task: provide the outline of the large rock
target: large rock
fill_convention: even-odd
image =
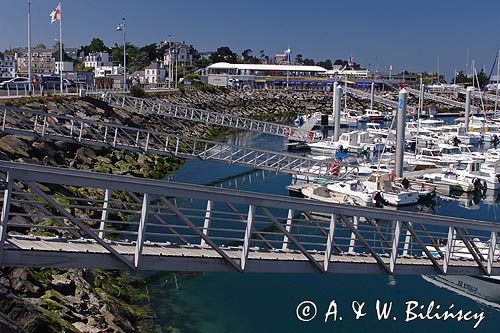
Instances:
[[[8,154],[14,155],[14,157],[26,157],[26,158],[30,157],[30,148],[28,144],[24,141],[15,136],[11,135],[8,135],[0,138],[0,151],[4,152]]]

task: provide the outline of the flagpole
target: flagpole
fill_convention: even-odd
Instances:
[[[30,93],[32,93],[33,89],[32,84],[32,61],[31,40],[31,2],[32,1],[28,0],[28,77],[29,81],[28,88]]]
[[[60,90],[61,96],[63,93],[63,73],[62,75],[63,69],[63,56],[62,37],[62,5],[61,3],[59,4],[61,12],[59,18],[60,26],[59,33],[60,61],[60,69],[59,67],[60,75]]]

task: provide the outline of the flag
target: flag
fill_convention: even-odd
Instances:
[[[51,24],[57,21],[60,21],[61,19],[61,3],[59,3],[57,7],[50,13],[51,20]]]

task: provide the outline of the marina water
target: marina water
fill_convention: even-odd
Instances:
[[[164,325],[173,320],[177,326],[188,332],[395,332],[499,332],[500,301],[475,299],[426,281],[422,276],[350,275],[203,273],[179,279],[164,281],[151,290],[151,303],[156,309],[170,307],[164,318],[157,318],[158,323]],[[168,179],[175,181],[273,194],[288,195],[287,185],[291,184],[291,176],[282,174],[202,161],[189,160]],[[497,193],[483,198],[471,196],[452,199],[437,198],[435,203],[424,206],[415,206],[403,209],[418,210],[441,215],[500,222],[500,200]],[[475,321],[439,320],[416,320],[405,322],[407,301],[417,301],[426,307],[433,301],[441,306],[442,312],[454,304],[453,310],[484,312],[485,319],[473,330]],[[249,145],[257,148],[282,149],[284,139],[265,135],[241,133],[226,136],[224,140],[231,143]],[[317,318],[308,322],[297,319],[296,308],[303,301],[313,301],[317,308]],[[388,319],[378,319],[375,307],[377,299],[386,304],[392,303],[392,311]],[[364,310],[366,315],[356,320],[351,306],[353,301],[365,302]],[[333,316],[325,323],[325,315],[332,300],[336,303],[338,311],[337,320],[333,322]]]

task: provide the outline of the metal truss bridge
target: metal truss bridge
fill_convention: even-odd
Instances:
[[[307,141],[310,140],[307,133],[294,126],[291,126],[258,120],[222,113],[182,106],[174,104],[156,100],[132,97],[127,95],[108,93],[95,94],[94,97],[108,103],[109,105],[140,113],[154,114],[166,117],[174,118],[220,126],[234,129],[251,131],[290,138],[291,139]]]
[[[465,102],[462,102],[451,99],[427,92],[424,92],[424,99],[432,100],[432,101],[440,103],[465,110]],[[417,96],[421,95],[419,90],[408,87],[404,88],[410,93],[416,96]],[[480,108],[473,106],[471,106],[471,111],[473,111],[477,112]]]
[[[335,204],[329,204],[296,198],[137,178],[1,161],[0,166],[2,209],[0,217],[0,266],[119,269],[200,272],[215,271],[234,272],[307,273],[346,273],[500,275],[500,267],[497,240],[500,225],[495,223],[409,212]]]
[[[76,143],[102,146],[114,149],[123,149],[136,152],[184,158],[204,160],[244,166],[256,169],[266,170],[291,174],[303,174],[311,177],[328,178],[344,178],[357,172],[357,167],[338,163],[333,167],[331,162],[280,152],[258,149],[242,146],[183,136],[171,133],[152,131],[140,128],[119,125],[108,122],[100,122],[63,115],[18,109],[7,107],[0,107],[1,131],[7,133],[42,138],[48,140],[61,140]]]

